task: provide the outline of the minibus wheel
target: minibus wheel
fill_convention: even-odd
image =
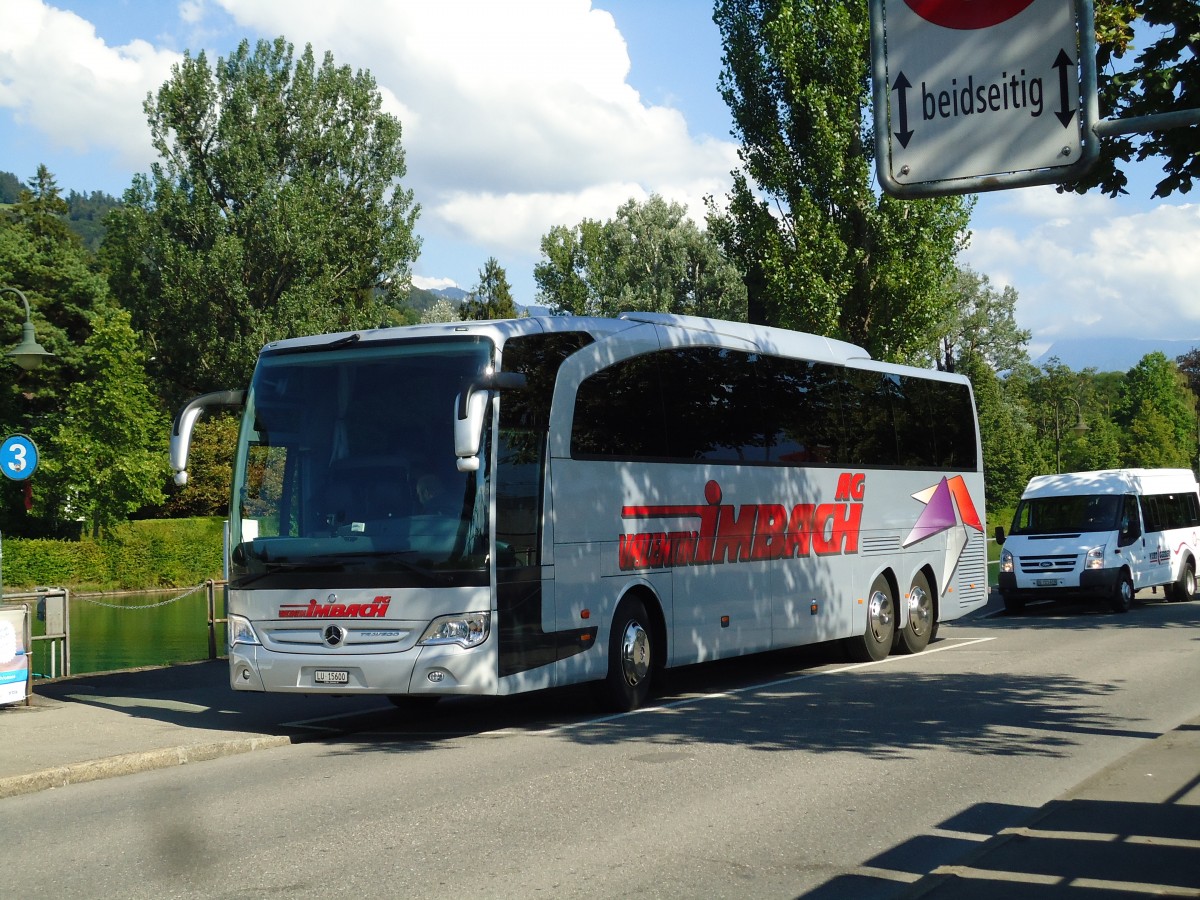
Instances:
[[[1193,561],[1189,559],[1184,564],[1179,579],[1173,587],[1172,594],[1170,599],[1176,602],[1192,601],[1196,591],[1196,575]]]
[[[1126,613],[1131,609],[1134,595],[1133,583],[1128,572],[1123,571],[1119,576],[1114,588],[1111,604],[1112,611],[1119,613]]]
[[[897,636],[897,648],[906,653],[918,653],[925,649],[932,637],[935,620],[935,613],[933,592],[924,572],[918,572],[914,577],[905,600],[908,608],[908,620]]]
[[[864,632],[861,636],[847,639],[846,644],[847,652],[852,659],[859,662],[879,661],[886,658],[890,653],[895,637],[896,606],[891,585],[885,575],[881,574],[873,581],[867,601],[867,620]]]

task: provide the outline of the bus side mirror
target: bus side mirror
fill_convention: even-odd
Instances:
[[[462,472],[477,471],[480,465],[479,455],[487,406],[488,392],[494,390],[519,390],[526,386],[526,375],[519,373],[501,372],[483,376],[468,383],[458,395],[455,402],[454,439],[457,469]]]
[[[170,437],[169,450],[170,465],[174,472],[174,482],[181,487],[186,484],[188,479],[187,466],[192,432],[195,424],[201,414],[211,408],[226,406],[239,407],[244,405],[246,391],[217,391],[198,396],[185,405],[174,421]]]
[[[995,540],[998,545],[1002,545],[1005,541],[1005,531],[1003,526],[996,526],[995,531]]]

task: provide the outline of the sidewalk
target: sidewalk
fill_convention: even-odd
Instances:
[[[955,866],[922,867],[914,847],[896,848],[869,868],[908,872],[909,897],[925,900],[1010,900],[1095,900],[1148,895],[1200,898],[1200,718],[1140,746],[1126,756],[1024,819],[1025,826],[972,836],[975,847]],[[382,697],[312,697],[303,695],[236,693],[227,686],[227,663],[216,661],[124,672],[89,675],[36,684],[33,706],[0,706],[0,799],[81,782],[195,762],[294,743],[337,732],[320,720],[388,705]],[[968,824],[947,823],[945,829],[974,832]]]
[[[389,705],[385,697],[341,698],[283,694],[235,693],[228,685],[228,662],[221,660],[157,668],[87,675],[35,683],[32,705],[0,705],[0,798],[71,784],[289,744],[330,733],[310,720]]]
[[[919,880],[908,897],[929,900],[1108,900],[1113,898],[1155,896],[1200,898],[1200,719],[1196,719],[1142,746],[1046,805],[1023,827],[1005,829],[982,844],[962,865],[942,866]]]

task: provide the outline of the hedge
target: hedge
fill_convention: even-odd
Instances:
[[[38,586],[63,586],[75,591],[114,591],[186,587],[222,577],[222,545],[223,523],[222,518],[191,518],[170,520],[146,520],[124,523],[98,540],[86,537],[78,541],[3,538],[0,582],[8,593],[31,590]]]

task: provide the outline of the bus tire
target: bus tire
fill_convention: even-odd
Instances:
[[[1132,608],[1134,589],[1131,577],[1128,572],[1122,571],[1115,584],[1110,602],[1112,611],[1118,613],[1126,613]]]
[[[630,711],[643,705],[648,697],[656,663],[653,657],[653,645],[650,623],[644,604],[636,597],[627,597],[618,604],[609,639],[608,675],[598,686],[599,699],[605,707],[618,712]]]
[[[867,621],[863,634],[857,637],[847,639],[846,648],[851,659],[857,662],[873,662],[885,659],[890,653],[895,637],[896,606],[891,585],[884,575],[880,574],[872,584],[867,602]]]
[[[1184,562],[1179,579],[1172,587],[1171,595],[1169,599],[1174,602],[1181,602],[1190,601],[1194,598],[1196,590],[1196,578],[1194,561],[1189,558]]]
[[[935,604],[932,589],[924,572],[918,572],[914,576],[906,598],[908,617],[906,625],[898,631],[896,645],[901,652],[911,654],[918,653],[925,649],[932,637],[935,620]]]

